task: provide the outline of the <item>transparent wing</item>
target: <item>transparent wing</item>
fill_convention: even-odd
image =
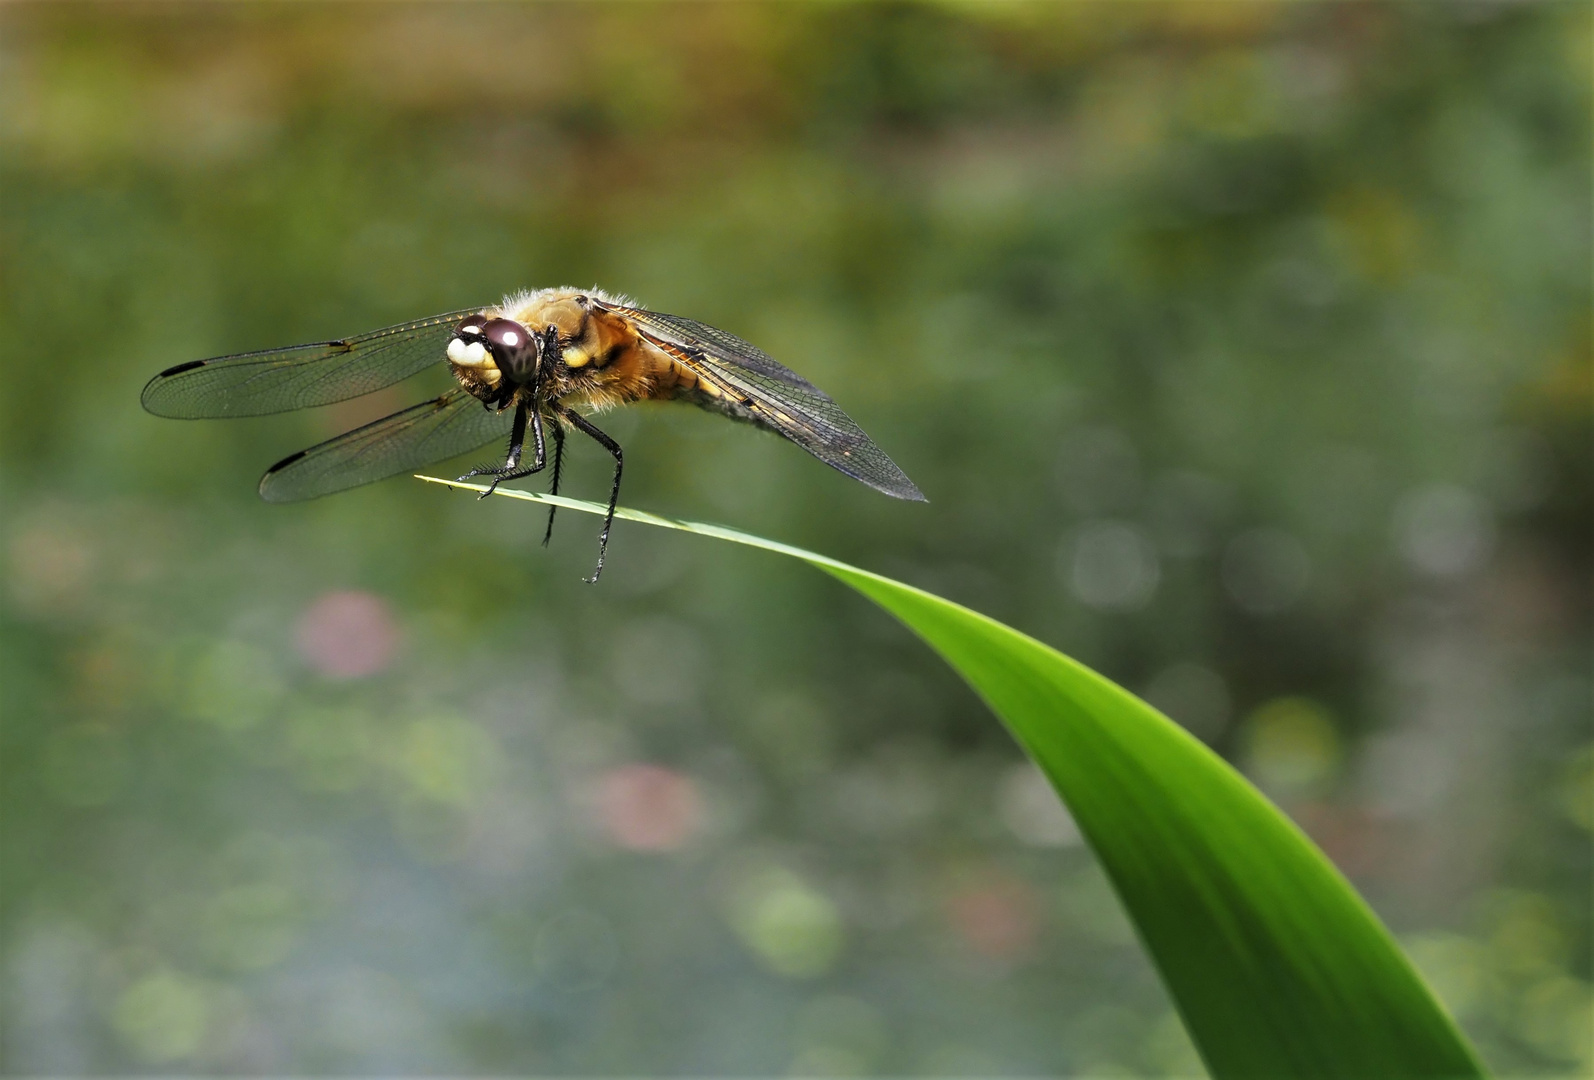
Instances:
[[[144,388],[141,398],[144,409],[158,416],[189,419],[254,416],[323,405],[366,394],[405,379],[433,363],[443,361],[447,341],[460,319],[481,309],[464,309],[382,329],[347,339],[218,357],[180,364],[158,374]]]
[[[926,502],[920,490],[828,395],[748,342],[716,328],[686,318],[616,305],[601,305],[633,321],[647,339],[727,395],[757,422],[776,431],[839,471],[893,497]]]
[[[509,437],[514,410],[490,411],[463,389],[457,389],[366,425],[288,457],[267,470],[260,483],[260,495],[268,502],[288,502],[309,499],[374,482],[397,474],[421,468],[477,448],[496,439]]]

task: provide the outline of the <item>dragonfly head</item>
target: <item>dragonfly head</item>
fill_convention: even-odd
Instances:
[[[521,324],[509,319],[472,315],[461,322],[447,346],[447,357],[458,375],[471,377],[471,381],[496,386],[505,379],[514,384],[530,383],[536,374],[541,352],[541,340]]]

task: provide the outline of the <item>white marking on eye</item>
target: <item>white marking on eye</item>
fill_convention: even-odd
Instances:
[[[516,346],[519,342],[519,336],[513,331],[505,331],[502,336],[504,343],[510,346]]]
[[[460,328],[459,333],[464,334],[480,335],[483,332],[481,327],[473,324],[468,324]]]

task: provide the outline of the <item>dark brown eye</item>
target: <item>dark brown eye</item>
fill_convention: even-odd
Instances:
[[[463,320],[455,331],[456,336],[469,340],[479,339],[487,320],[484,316],[478,314],[470,316]]]
[[[505,319],[492,319],[484,322],[482,328],[488,342],[496,350],[501,349],[510,352],[523,348],[532,336],[519,323]]]
[[[481,330],[498,366],[513,382],[527,382],[535,372],[540,353],[540,341],[518,322],[499,318],[484,321]]]

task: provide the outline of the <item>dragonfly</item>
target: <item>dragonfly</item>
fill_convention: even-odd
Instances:
[[[614,469],[592,584],[602,572],[623,474],[623,449],[589,417],[612,407],[644,401],[681,401],[777,433],[842,473],[896,499],[927,501],[917,486],[828,395],[742,338],[692,319],[649,310],[596,289],[551,288],[514,293],[496,305],[448,312],[341,339],[178,363],[154,376],[142,391],[142,407],[156,416],[189,419],[257,416],[325,405],[376,391],[444,363],[457,383],[454,389],[291,455],[269,468],[260,481],[259,493],[267,502],[290,502],[320,497],[432,465],[507,438],[503,463],[477,467],[458,480],[487,477],[486,497],[500,484],[541,473],[551,465],[551,492],[558,495],[567,431],[586,435],[613,457]],[[548,544],[557,507],[552,507],[542,541]]]

